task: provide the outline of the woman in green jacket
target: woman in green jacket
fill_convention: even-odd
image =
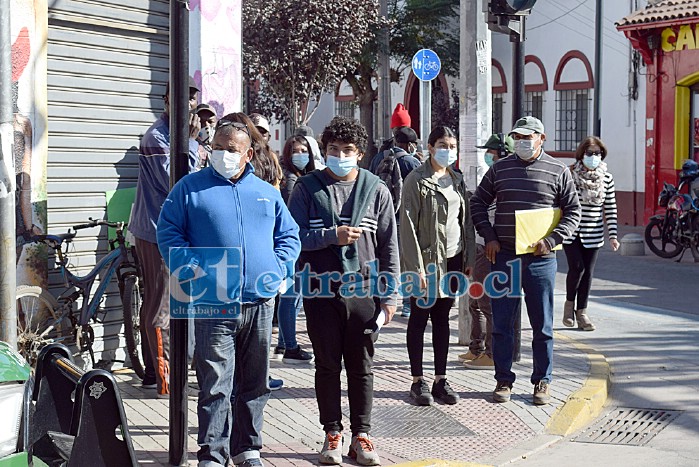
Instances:
[[[436,127],[429,136],[427,148],[430,156],[421,166],[413,170],[405,179],[402,194],[400,233],[401,261],[402,271],[413,275],[420,285],[420,290],[407,290],[411,295],[411,311],[407,332],[407,344],[413,379],[410,395],[418,405],[431,405],[436,398],[447,404],[455,404],[459,397],[446,381],[446,367],[449,343],[449,314],[457,295],[464,293],[465,280],[459,281],[454,273],[470,276],[475,257],[475,233],[471,218],[469,204],[470,193],[466,190],[462,175],[451,167],[457,158],[457,137],[449,127]],[[435,378],[431,392],[423,377],[423,356],[424,334],[428,319],[431,319],[435,367]]]

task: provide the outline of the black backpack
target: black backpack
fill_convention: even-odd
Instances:
[[[375,173],[387,186],[392,196],[395,214],[396,212],[397,214],[400,206],[403,183],[400,167],[397,160],[406,153],[396,155],[396,150],[392,148],[384,152],[384,156],[377,167]]]

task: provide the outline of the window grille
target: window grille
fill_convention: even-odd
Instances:
[[[561,151],[570,152],[575,151],[580,142],[588,135],[590,98],[588,89],[578,89],[574,90],[563,90],[557,91],[556,98],[556,136],[555,147],[557,151]]]
[[[543,105],[544,99],[543,92],[525,92],[525,115],[533,116],[543,121]]]
[[[343,116],[349,118],[355,118],[355,111],[356,105],[354,101],[348,101],[342,100],[344,101],[335,101],[336,112],[335,113],[339,116]]]

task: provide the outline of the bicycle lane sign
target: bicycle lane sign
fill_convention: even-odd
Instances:
[[[429,49],[421,49],[413,56],[412,63],[412,69],[417,78],[421,81],[431,81],[437,77],[441,69],[441,62],[437,54],[433,51]]]

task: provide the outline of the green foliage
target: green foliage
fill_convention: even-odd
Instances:
[[[255,108],[283,120],[288,120],[297,125],[307,122],[310,117],[306,109],[309,101],[319,101],[323,92],[332,92],[345,74],[356,67],[357,59],[382,23],[378,13],[378,2],[374,0],[357,0],[350,2],[343,0],[243,0],[243,73],[248,81],[259,80],[259,90],[256,94]]]
[[[443,73],[453,76],[459,75],[459,0],[409,0],[405,1],[389,0],[389,13],[392,23],[390,34],[390,47],[392,60],[396,66],[397,77],[401,75],[405,68],[410,66],[411,60],[415,53],[422,48],[431,49],[437,53],[441,60]]]

